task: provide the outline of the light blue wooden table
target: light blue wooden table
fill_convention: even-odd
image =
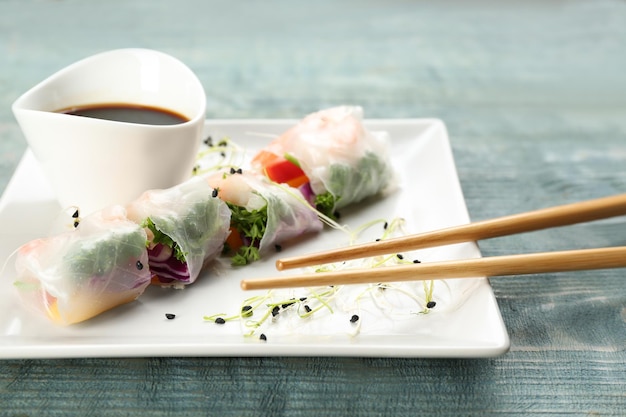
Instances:
[[[158,49],[181,58],[198,74],[208,94],[208,116],[216,118],[296,118],[320,108],[347,103],[361,104],[371,118],[440,117],[448,127],[461,182],[473,221],[554,205],[626,192],[626,3],[617,0],[522,2],[505,6],[490,2],[432,2],[391,0],[291,2],[153,1],[1,0],[0,5],[0,190],[4,189],[26,147],[9,105],[25,90],[67,64],[102,50],[134,46]],[[16,360],[0,360],[0,416],[71,415],[223,415],[372,415],[529,415],[626,416],[626,273],[624,269],[491,279],[512,343],[510,352],[500,358],[444,360],[374,358],[175,358]],[[626,244],[626,224],[621,218],[486,241],[480,244],[483,256]]]

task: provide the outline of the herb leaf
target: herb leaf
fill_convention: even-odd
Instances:
[[[231,259],[232,265],[237,266],[242,266],[260,259],[260,254],[258,248],[251,246],[242,246],[239,250],[237,254],[235,254]]]
[[[367,197],[374,195],[383,190],[389,183],[393,177],[391,166],[387,163],[386,159],[372,152],[368,152],[356,162],[354,166],[346,164],[340,163],[333,164],[328,167],[328,174],[323,181],[325,189],[335,197],[333,211],[362,200]],[[324,200],[324,208],[330,205],[330,201]],[[328,198],[331,196],[326,196],[323,198]]]
[[[317,210],[331,219],[335,219],[335,207],[336,203],[339,199],[329,192],[326,192],[315,196],[314,205]]]
[[[248,238],[249,245],[240,247],[237,253],[231,259],[232,265],[241,266],[260,259],[258,246],[265,233],[268,219],[267,214],[267,204],[260,209],[249,211],[243,207],[235,205],[231,203],[227,203],[231,211],[231,226],[239,232],[243,237]]]
[[[283,156],[285,159],[300,168],[301,168],[301,164],[300,163],[296,157],[288,153],[285,153]]]
[[[144,221],[141,226],[150,230],[154,236],[151,243],[158,244],[162,244],[172,249],[173,252],[176,259],[184,263],[186,262],[186,254],[182,250],[178,244],[169,236],[158,229],[152,220],[148,217]]]
[[[95,276],[103,276],[107,274],[117,265],[128,260],[137,259],[140,257],[145,247],[145,232],[138,227],[131,230],[115,230],[101,236],[97,236],[92,239],[85,239],[74,242],[69,250],[63,261],[68,267],[70,272],[78,277],[87,278],[91,278]]]

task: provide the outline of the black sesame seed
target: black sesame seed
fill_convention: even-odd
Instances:
[[[235,168],[231,167],[230,170],[230,174],[235,174],[236,172]]]
[[[298,300],[302,301],[306,301],[307,299],[307,297],[302,297]]]
[[[276,252],[281,252],[282,250],[282,246],[278,244],[276,244],[275,247]]]
[[[280,311],[280,307],[278,306],[274,306],[274,308],[272,310],[272,316],[274,317],[278,315]]]
[[[413,262],[415,264],[421,263],[418,259],[414,259]]]
[[[295,304],[295,300],[294,300],[283,304],[282,305],[281,307],[284,309],[294,304]]]
[[[242,168],[238,168],[236,171],[237,174],[242,174],[243,172]]]
[[[351,323],[355,323],[359,320],[359,316],[355,314],[356,315],[352,315],[351,319],[350,317],[350,321]]]
[[[384,229],[386,230],[388,227],[388,222],[385,222],[383,226]]]
[[[218,142],[217,146],[219,146],[223,147],[227,145],[227,141],[224,139]]]
[[[267,336],[265,334],[261,334],[259,337],[259,339],[263,341],[267,341]]]
[[[382,240],[380,238],[376,238],[375,241],[378,242]]]
[[[138,260],[136,263],[136,267],[138,270],[142,270],[144,266],[142,262]]]
[[[165,316],[168,320],[171,320],[175,318],[177,316],[174,314],[170,313],[166,313]]]
[[[79,216],[79,210],[75,210],[75,211],[72,215],[71,217],[74,218],[78,218]]]
[[[209,136],[204,140],[204,144],[205,144],[210,147],[214,146],[213,145],[212,141],[212,137],[210,136]]]
[[[73,225],[75,229],[76,228],[79,226],[79,221],[74,221]]]
[[[225,323],[225,319],[221,318],[223,317],[219,317],[215,319],[215,323],[218,324],[223,324]]]
[[[196,165],[196,167],[195,165],[192,169],[192,173],[195,174],[197,173],[200,168],[200,167]]]
[[[305,305],[304,308],[307,313],[310,312],[311,312],[312,309],[307,305]]]
[[[226,156],[225,152],[220,152],[221,157],[224,157],[222,158],[226,157]]]
[[[401,260],[405,259],[403,258],[405,257],[401,254],[397,254],[396,257]]]
[[[213,189],[212,193],[212,197],[214,198],[218,196],[219,191],[216,187],[215,189]]]
[[[242,307],[242,316],[245,317],[251,317],[253,314],[252,306],[248,305]]]
[[[427,303],[426,307],[430,309],[434,308],[436,306],[436,302],[435,301],[431,301]]]

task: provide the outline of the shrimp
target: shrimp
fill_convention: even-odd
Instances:
[[[207,181],[212,188],[218,190],[218,196],[221,200],[250,210],[259,209],[268,203],[264,200],[258,194],[253,192],[253,189],[250,184],[245,175],[236,173],[232,174],[224,173],[220,172],[211,176],[207,177]]]
[[[271,153],[280,156],[287,154],[296,156],[298,160],[305,168],[320,165],[327,165],[331,159],[348,161],[354,158],[354,151],[361,148],[360,143],[367,134],[361,122],[362,111],[360,107],[341,106],[319,111],[308,115],[294,126],[268,144],[264,151]],[[252,166],[258,169],[263,164],[264,152],[260,152],[252,159]]]

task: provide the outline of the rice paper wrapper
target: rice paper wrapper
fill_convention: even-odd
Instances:
[[[390,159],[390,139],[387,132],[373,132],[366,129],[363,124],[363,109],[358,106],[340,106],[310,114],[271,143],[266,149],[281,156],[288,155],[296,159],[309,179],[312,190],[317,195],[329,192],[335,197],[335,208],[341,208],[392,188],[396,182]]]
[[[84,321],[112,308],[135,300],[150,283],[145,231],[135,223],[127,219],[125,209],[119,205],[92,214],[82,220],[76,229],[58,235],[29,242],[18,250],[15,265],[18,276],[15,282],[15,286],[24,303],[30,308],[44,314],[56,323],[67,325]]]
[[[298,190],[284,184],[278,185],[250,175],[248,181],[251,187],[267,201],[268,208],[267,212],[268,218],[266,230],[261,240],[259,249],[262,254],[274,248],[276,244],[281,244],[302,235],[322,231],[323,225],[316,212],[312,209]]]
[[[208,183],[214,188],[219,190],[220,198],[251,211],[267,206],[267,221],[265,231],[259,245],[259,253],[266,253],[269,249],[273,250],[276,244],[281,244],[302,235],[322,231],[323,225],[316,212],[309,204],[299,190],[284,184],[276,184],[259,175],[249,171],[241,173],[220,172],[207,178]]]
[[[172,282],[173,286],[191,284],[196,280],[205,264],[216,258],[220,254],[229,231],[230,223],[230,210],[224,202],[212,195],[213,190],[201,177],[195,177],[169,189],[147,191],[138,199],[128,206],[129,217],[140,225],[149,217],[159,231],[167,235],[180,246],[185,258],[189,274],[189,279]]]

